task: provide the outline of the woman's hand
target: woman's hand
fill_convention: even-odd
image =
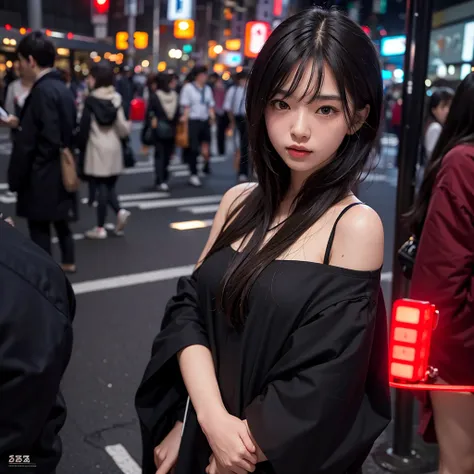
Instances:
[[[267,458],[261,449],[258,445],[252,434],[248,425],[248,424],[247,420],[243,420],[244,423],[248,431],[250,438],[252,442],[255,446],[256,447],[256,451],[257,461],[258,463],[267,461],[268,459]]]
[[[201,426],[213,452],[216,462],[216,467],[224,468],[233,473],[241,473],[254,472],[257,461],[256,448],[250,437],[246,424],[238,418],[228,414],[224,409],[220,414],[215,414],[206,421],[200,421]]]
[[[206,473],[207,474],[247,474],[247,471],[240,469],[233,471],[226,469],[219,464],[216,460],[214,455],[210,455],[212,456],[209,459],[209,464],[205,471]]]
[[[181,438],[181,434],[183,423],[181,422],[177,422],[174,427],[161,443],[154,449],[154,459],[157,470],[156,474],[168,474],[174,467],[177,461]]]

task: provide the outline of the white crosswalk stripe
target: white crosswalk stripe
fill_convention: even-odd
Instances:
[[[179,211],[182,211],[189,212],[196,215],[197,214],[216,213],[219,207],[219,204],[212,204],[210,205],[195,206],[185,207],[179,208]]]

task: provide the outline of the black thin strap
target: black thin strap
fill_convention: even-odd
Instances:
[[[330,256],[335,235],[337,225],[346,212],[350,210],[351,208],[361,204],[363,203],[359,202],[357,203],[353,203],[344,208],[339,215],[336,220],[333,226],[328,242],[325,254],[324,260],[324,264],[327,265],[329,264]]]

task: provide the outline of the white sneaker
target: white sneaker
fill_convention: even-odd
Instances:
[[[108,236],[107,232],[105,228],[95,227],[85,233],[85,237],[88,239],[101,240],[106,239]]]
[[[167,192],[169,192],[169,187],[167,183],[161,183],[158,187],[160,191]]]
[[[131,216],[131,212],[128,211],[124,209],[121,209],[118,214],[117,217],[117,222],[115,230],[117,234],[121,234],[123,231],[129,220]]]
[[[191,176],[189,180],[189,184],[195,187],[201,187],[202,185],[201,181],[197,175],[191,175]]]

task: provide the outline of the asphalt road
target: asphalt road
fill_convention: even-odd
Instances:
[[[118,189],[123,206],[132,212],[132,218],[123,238],[111,237],[103,241],[88,241],[83,239],[83,233],[95,225],[95,210],[81,203],[81,219],[75,226],[78,273],[71,278],[77,294],[78,310],[75,322],[75,343],[71,362],[63,382],[63,389],[69,412],[66,425],[62,432],[64,451],[58,474],[138,474],[141,454],[139,430],[133,403],[134,395],[149,356],[152,341],[159,328],[165,304],[174,291],[177,276],[190,272],[207,239],[210,222],[223,192],[236,183],[231,160],[217,156],[212,166],[213,172],[200,190],[187,186],[187,168],[178,162],[172,163],[171,195],[158,193],[152,188],[153,176],[147,156],[139,156],[141,162],[119,180]],[[385,225],[386,245],[383,285],[387,301],[389,301],[392,264],[396,172],[390,164],[394,159],[396,148],[390,139],[384,138],[384,155],[377,168],[359,188],[359,197],[379,213]],[[7,195],[5,180],[9,149],[9,136],[3,133],[0,137],[0,182],[0,212],[14,216],[14,197]],[[205,228],[190,230],[175,230],[169,225],[198,219]],[[369,460],[365,473],[382,472]],[[134,146],[139,151],[138,133],[134,131]],[[19,220],[16,225],[25,232],[26,225]]]

